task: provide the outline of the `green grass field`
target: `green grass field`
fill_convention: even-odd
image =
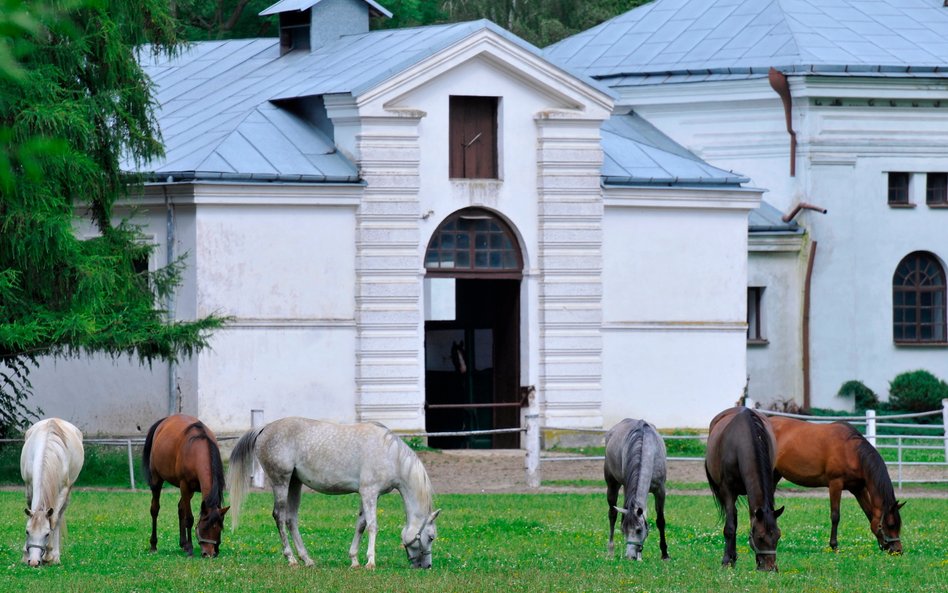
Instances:
[[[783,533],[778,552],[779,574],[757,574],[746,541],[747,517],[741,512],[737,568],[723,570],[719,564],[723,548],[722,530],[711,497],[670,494],[667,504],[670,562],[661,562],[654,528],[645,548],[645,562],[635,563],[606,555],[606,507],[603,494],[467,495],[437,495],[436,502],[442,509],[432,571],[410,571],[398,537],[405,517],[397,493],[381,498],[377,571],[350,570],[347,552],[358,503],[356,496],[304,495],[301,516],[302,534],[318,566],[311,568],[287,567],[271,516],[272,495],[254,492],[246,501],[238,533],[226,530],[219,559],[185,558],[177,547],[176,490],[166,488],[159,525],[159,552],[148,554],[150,494],[146,492],[77,490],[68,513],[70,528],[61,565],[31,569],[20,563],[24,523],[22,490],[0,491],[0,591],[9,592],[278,592],[463,592],[490,591],[571,592],[575,591],[682,592],[790,591],[795,592],[939,592],[948,591],[948,502],[943,499],[911,499],[903,510],[905,556],[895,557],[880,553],[853,498],[844,497],[839,553],[828,552],[828,504],[824,498],[777,498],[788,507],[780,522]]]

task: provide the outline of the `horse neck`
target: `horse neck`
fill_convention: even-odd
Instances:
[[[758,423],[756,416],[749,418],[753,444],[751,452],[750,466],[758,475],[757,479],[745,480],[745,488],[747,492],[747,497],[751,512],[756,508],[774,509],[774,493],[775,485],[771,460],[771,452],[769,448],[771,444],[766,428],[762,422]]]
[[[884,462],[874,447],[861,436],[861,442],[857,444],[861,467],[863,468],[865,484],[874,508],[885,510],[896,503],[895,493]]]
[[[197,477],[201,487],[202,501],[207,501],[217,508],[221,503],[222,480],[216,468],[221,467],[220,459],[215,464],[214,446],[210,439],[205,436],[191,441],[190,446],[194,449],[191,454],[196,461]],[[207,468],[206,472],[200,469]]]
[[[419,527],[431,513],[432,502],[430,481],[424,468],[420,461],[408,447],[402,443],[398,443],[399,448],[398,453],[399,457],[398,464],[400,469],[398,483],[398,489],[405,504],[406,522],[409,527]]]
[[[61,484],[61,476],[56,474],[56,469],[63,464],[52,463],[57,455],[57,447],[61,453],[65,453],[65,447],[62,437],[51,423],[47,423],[42,432],[37,438],[37,444],[33,453],[32,466],[32,473],[33,495],[30,503],[32,511],[40,510],[53,507],[57,501]]]
[[[625,488],[627,498],[626,503],[627,507],[630,502],[634,500],[639,505],[644,508],[651,483],[651,477],[654,470],[655,461],[653,453],[648,451],[646,445],[645,440],[647,437],[643,434],[642,436],[640,461],[636,468],[635,463],[627,463]]]

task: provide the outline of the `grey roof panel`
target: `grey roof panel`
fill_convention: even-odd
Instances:
[[[647,83],[640,78],[632,84],[655,84],[664,76],[678,76],[704,70],[719,73],[774,67],[788,73],[821,73],[839,68],[858,69],[866,75],[885,76],[924,68],[934,76],[944,77],[948,66],[948,50],[943,38],[948,30],[948,10],[941,0],[868,1],[864,0],[656,0],[546,48],[545,54],[560,63],[615,86],[627,76],[650,76]],[[600,54],[611,58],[605,63],[584,50],[588,45],[609,43],[610,48]],[[743,55],[734,51],[745,47]]]
[[[801,234],[804,230],[794,221],[787,223],[782,220],[782,213],[766,201],[762,200],[759,207],[749,212],[748,222],[749,232],[754,233],[765,233],[784,232],[788,233]]]
[[[749,180],[738,174],[711,166],[680,145],[676,143],[653,126],[634,113],[614,115],[603,124],[601,132],[604,157],[602,169],[603,183],[607,185],[677,185],[700,186],[739,186]]]

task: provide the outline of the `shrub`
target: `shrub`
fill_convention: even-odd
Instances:
[[[854,398],[856,411],[863,411],[867,409],[878,409],[880,401],[877,395],[868,387],[860,381],[856,380],[851,380],[844,383],[840,388],[837,394],[839,396],[847,396],[852,395]]]
[[[940,409],[942,405],[942,399],[948,399],[948,383],[939,379],[929,372],[923,369],[899,374],[890,384],[890,403],[894,409],[910,412],[926,412]]]

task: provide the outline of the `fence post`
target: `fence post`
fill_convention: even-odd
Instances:
[[[135,482],[134,467],[132,447],[132,443],[131,439],[127,439],[127,444],[128,460],[129,468],[130,488],[132,491],[136,491]]]
[[[528,488],[538,488],[540,484],[539,465],[540,442],[539,415],[538,405],[536,399],[536,390],[531,388],[528,392],[527,397],[527,410],[524,416],[526,427],[526,455],[525,459],[526,475],[526,480]]]
[[[255,487],[260,488],[264,487],[264,475],[262,467],[254,456],[253,464],[252,485]],[[258,428],[264,424],[264,413],[263,409],[251,409],[251,428],[254,429]]]
[[[866,409],[866,438],[873,447],[876,447],[876,412],[872,409]]]
[[[945,461],[948,462],[948,399],[943,399],[942,402],[943,410],[942,408],[943,422],[943,438],[945,453]]]
[[[744,406],[748,408],[754,409],[755,407],[755,403],[753,399],[747,396],[744,400]]]

